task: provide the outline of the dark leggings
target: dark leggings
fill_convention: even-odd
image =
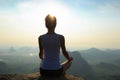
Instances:
[[[58,77],[62,76],[63,72],[63,68],[61,68],[57,70],[47,70],[40,68],[40,72],[41,76],[46,77]]]

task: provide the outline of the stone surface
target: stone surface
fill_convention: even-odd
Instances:
[[[72,75],[66,74],[65,77],[53,78],[42,78],[39,74],[39,72],[35,73],[29,74],[21,74],[23,75],[15,74],[0,74],[0,80],[85,80],[83,78]]]

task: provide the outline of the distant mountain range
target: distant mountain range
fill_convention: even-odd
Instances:
[[[70,52],[69,53],[74,59],[72,63],[72,65],[70,69],[69,69],[67,73],[74,75],[80,76],[87,80],[106,80],[115,79],[116,77],[119,78],[118,76],[120,75],[120,49],[115,50],[109,49],[105,50],[101,50],[96,48],[92,48],[85,50],[81,50]],[[26,47],[18,48],[10,47],[12,48],[1,50],[0,51],[0,74],[5,73],[9,73],[11,74],[16,73],[20,74],[29,73],[38,72],[39,70],[40,60],[38,56],[38,49],[34,48]],[[62,61],[65,60],[63,56],[61,57]],[[34,55],[30,56],[31,52]],[[108,75],[109,77],[109,78],[107,77]]]
[[[7,72],[8,68],[8,66],[4,61],[0,61],[0,74],[6,72]]]
[[[101,50],[96,48],[91,48],[87,50],[82,50],[80,51],[82,56],[91,66],[95,72],[98,78],[99,76],[100,80],[119,80],[120,78],[120,49],[115,50],[109,49],[105,50]]]
[[[83,58],[85,58],[85,60],[87,60],[90,64],[94,64],[95,63],[96,64],[102,62],[112,63],[116,63],[117,60],[117,65],[119,63],[120,59],[120,49],[114,50],[108,49],[110,50],[106,49],[108,50],[102,50],[95,48],[91,48],[87,50],[82,50],[80,51]]]

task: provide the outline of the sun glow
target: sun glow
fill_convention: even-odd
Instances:
[[[65,34],[69,35],[70,30],[73,30],[71,26],[72,22],[72,19],[69,18],[73,15],[71,15],[71,10],[65,5],[63,4],[65,3],[60,3],[59,1],[55,1],[47,2],[43,1],[45,2],[32,3],[34,2],[26,2],[20,3],[17,5],[18,11],[15,15],[13,14],[11,14],[7,15],[7,19],[10,20],[7,22],[12,22],[7,24],[8,26],[12,26],[13,27],[9,27],[14,31],[10,31],[13,33],[9,33],[10,36],[10,34],[14,37],[11,39],[11,43],[10,41],[8,41],[8,45],[10,42],[10,44],[13,43],[21,45],[25,44],[26,45],[35,45],[37,44],[36,39],[40,34],[42,34],[46,33],[45,22],[44,20],[47,15],[50,14],[53,16],[55,16],[57,19],[57,26],[55,31],[58,33]],[[10,37],[6,36],[6,33],[5,34],[4,38],[3,36],[3,41],[9,40],[9,38]],[[8,30],[8,31],[5,32],[8,32],[9,32],[9,29]],[[17,38],[15,37],[19,37],[19,39]],[[32,56],[32,54],[29,55]]]
[[[62,3],[58,2],[60,1],[55,1],[47,2],[45,1],[41,3],[38,2],[38,3],[27,2],[29,3],[23,3],[19,4],[20,16],[19,15],[20,19],[20,22],[23,23],[19,26],[26,26],[23,28],[25,29],[26,27],[27,26],[32,28],[26,29],[26,30],[30,30],[31,33],[34,29],[36,31],[40,30],[40,28],[39,30],[40,26],[44,26],[44,18],[49,14],[56,17],[57,19],[58,25],[56,26],[60,25],[62,26],[61,24],[65,23],[65,21],[69,21],[68,20],[71,15],[70,15],[71,13],[67,6],[66,6]],[[64,29],[60,30],[58,31],[61,31],[66,30]],[[36,28],[32,26],[37,26]],[[42,32],[44,31],[43,29]]]
[[[67,7],[66,7],[61,3],[55,2],[47,3],[49,2],[45,3],[46,4],[42,5],[43,10],[41,11],[43,11],[45,15],[50,14],[59,18],[61,17],[65,17],[64,16],[69,14],[69,9],[68,11]]]

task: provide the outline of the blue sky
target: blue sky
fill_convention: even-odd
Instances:
[[[56,32],[63,34],[66,38],[66,44],[68,47],[81,48],[93,47],[104,48],[120,48],[120,36],[117,34],[120,34],[120,7],[120,0],[0,0],[0,29],[1,27],[0,34],[1,38],[0,45],[18,45],[37,46],[37,37],[41,34],[45,33],[47,31],[44,25],[44,17],[49,13],[51,13],[57,17],[58,21]]]
[[[98,15],[102,13],[104,13],[103,15],[107,16],[108,14],[109,17],[114,16],[120,17],[119,15],[120,11],[119,8],[120,10],[120,0],[49,0],[51,1],[47,0],[1,0],[0,3],[0,9],[1,11],[5,11],[14,12],[12,13],[19,11],[18,5],[21,3],[27,2],[40,3],[47,2],[51,2],[49,1],[53,2],[55,1],[60,2],[65,5],[66,5],[74,11],[80,13],[86,13],[87,15],[91,14],[89,15],[95,15],[93,14],[97,15],[98,13]],[[106,13],[107,15],[105,15]],[[115,15],[116,14],[118,15]]]

